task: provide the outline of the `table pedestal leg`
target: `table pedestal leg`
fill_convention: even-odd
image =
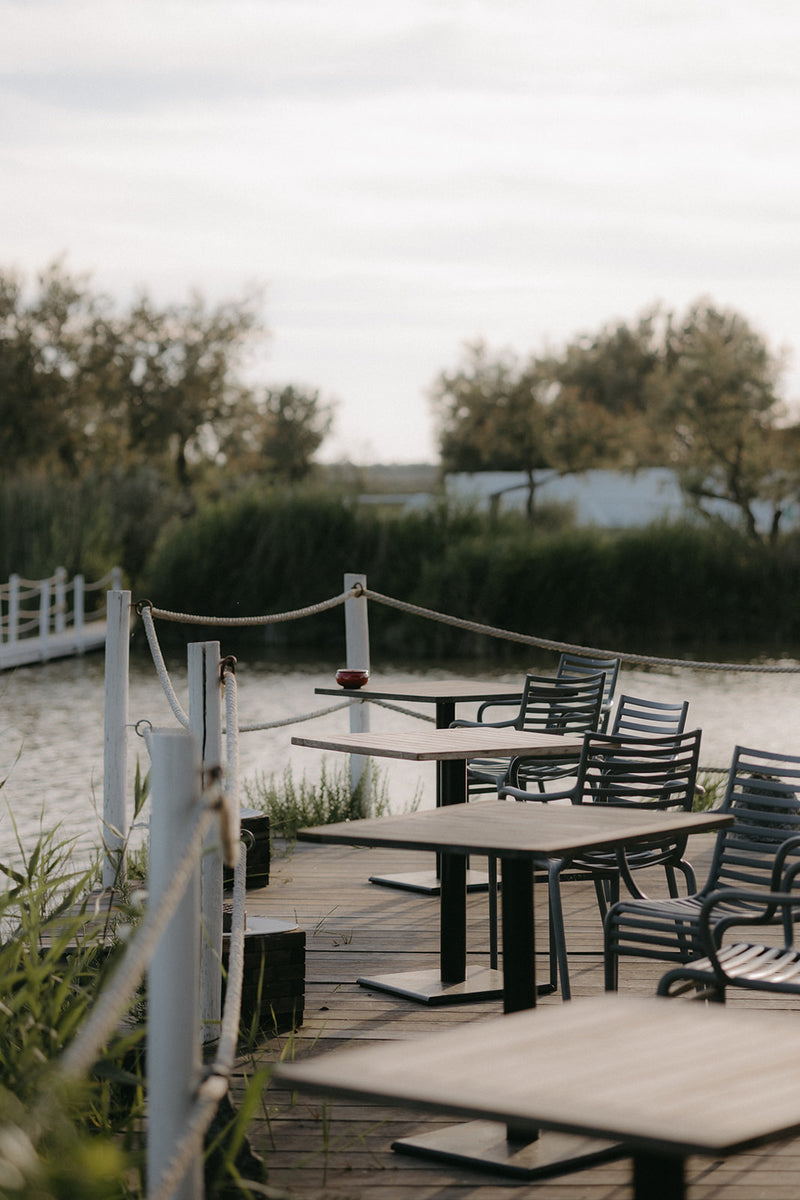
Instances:
[[[440,1005],[500,998],[504,992],[501,972],[492,968],[466,965],[466,858],[462,855],[442,854],[440,914],[440,965],[438,970],[405,971],[368,977],[358,977],[360,986],[384,991],[430,1005]]]
[[[369,882],[379,885],[431,895],[440,895],[440,856],[437,854],[435,871],[405,872],[391,875],[369,876]],[[456,779],[457,800],[452,800],[452,771],[458,772],[462,764],[458,761],[436,761],[436,806],[454,802],[466,801],[466,785]],[[436,728],[447,730],[455,719],[455,701],[438,701],[436,707]],[[486,872],[467,871],[467,892],[486,891],[489,885]],[[466,776],[466,763],[463,762],[463,771]]]
[[[639,1152],[633,1154],[633,1168],[634,1200],[683,1200],[686,1194],[685,1177],[685,1160],[679,1157],[653,1152]]]
[[[391,1146],[395,1151],[497,1172],[519,1179],[542,1178],[624,1155],[626,1150],[617,1144],[595,1138],[541,1131],[532,1126],[510,1126],[498,1121],[478,1120],[399,1140]],[[534,901],[533,864],[531,860],[504,859],[502,871],[504,1012],[509,1013],[534,1007],[536,1003]]]

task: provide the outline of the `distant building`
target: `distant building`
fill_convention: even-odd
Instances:
[[[607,528],[624,528],[646,525],[658,520],[671,521],[692,516],[692,509],[687,503],[674,472],[668,468],[650,468],[631,473],[608,470],[589,470],[582,473],[559,476],[548,470],[535,472],[537,503],[555,503],[570,506],[577,525]],[[527,498],[527,476],[521,472],[481,472],[477,473],[452,473],[445,477],[445,492],[448,499],[473,504],[486,512],[495,504],[503,511],[524,509]],[[738,510],[731,504],[720,501],[704,501],[704,509],[732,522],[738,521]],[[758,525],[767,531],[771,518],[771,507],[766,504],[755,504]],[[790,514],[784,518],[783,528],[798,525],[797,514]]]

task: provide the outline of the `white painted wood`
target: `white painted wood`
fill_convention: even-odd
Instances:
[[[370,671],[370,652],[367,601],[366,596],[348,598],[345,602],[346,667]],[[356,734],[370,729],[369,704],[359,700],[350,707],[350,730]],[[354,792],[367,770],[368,760],[354,754],[350,759],[350,770],[351,788]],[[358,583],[367,588],[366,574],[345,573],[344,578],[344,590],[349,591]]]
[[[107,595],[104,738],[103,807],[105,855],[103,865],[103,887],[109,887],[125,879],[124,842],[127,820],[126,811],[126,790],[129,654],[131,595],[130,591],[109,591]]]
[[[39,589],[40,593],[39,614],[39,656],[42,660],[46,660],[48,656],[48,644],[50,632],[50,579],[40,581]]]
[[[66,616],[67,606],[66,599],[67,573],[65,567],[58,567],[54,575],[54,629],[56,634],[64,634],[66,627]]]
[[[200,876],[201,903],[203,930],[200,954],[200,1007],[203,1043],[213,1042],[219,1038],[222,1003],[221,961],[223,937],[222,899],[223,893],[223,862],[219,824],[214,823],[206,838]],[[196,739],[204,776],[222,767],[222,720],[220,658],[220,642],[190,643],[188,650],[189,714],[190,728]]]
[[[199,874],[196,870],[152,957],[147,976],[148,1000],[147,1074],[148,1078],[147,1166],[148,1194],[153,1194],[162,1175],[170,1163],[191,1111],[200,1070],[199,1005]],[[199,803],[199,756],[194,736],[182,729],[154,731],[152,746],[150,842],[148,888],[150,905],[157,905],[169,885],[195,819]],[[197,1200],[203,1196],[202,1156],[197,1153],[172,1194],[172,1200]]]
[[[85,647],[84,643],[85,625],[85,580],[83,575],[76,575],[73,582],[73,623],[76,649],[79,653],[83,653]]]
[[[18,637],[19,617],[19,606],[20,578],[18,574],[12,574],[9,579],[9,605],[8,628],[8,643],[16,642]]]

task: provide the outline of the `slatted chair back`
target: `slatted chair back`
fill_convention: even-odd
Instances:
[[[706,952],[698,929],[705,898],[724,889],[737,889],[741,897],[728,907],[722,904],[715,911],[715,920],[722,920],[728,910],[740,915],[748,910],[747,893],[753,894],[751,909],[755,915],[764,909],[758,895],[777,889],[780,881],[775,875],[781,846],[789,839],[800,835],[800,757],[743,747],[735,748],[721,811],[731,814],[733,822],[717,834],[709,875],[703,887],[686,898],[657,900],[644,897],[619,901],[608,912],[605,923],[605,973],[607,990],[616,990],[619,958],[626,955],[682,964]]]
[[[623,694],[619,697],[611,729],[611,733],[629,736],[641,736],[682,733],[685,729],[688,716],[689,702],[662,702]]]
[[[572,802],[614,805],[645,805],[662,809],[692,810],[698,768],[701,730],[646,737],[595,733],[586,734]]]
[[[733,824],[718,833],[708,880],[702,890],[704,894],[727,887],[751,890],[769,889],[777,850],[784,841],[800,832],[800,757],[736,746],[721,811],[728,812],[734,817]]]
[[[526,676],[521,704],[515,723],[517,729],[523,730],[562,734],[575,734],[597,729],[600,721],[606,686],[605,673],[599,672],[573,680],[562,680],[530,674]]]
[[[560,656],[556,671],[556,679],[580,679],[598,673],[603,673],[605,677],[604,693],[601,718],[598,726],[602,731],[606,729],[617,685],[621,662],[619,656],[595,657],[564,652]]]

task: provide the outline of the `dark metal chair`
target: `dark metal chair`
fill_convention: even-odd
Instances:
[[[597,728],[602,732],[606,732],[617,684],[621,662],[619,656],[595,657],[564,652],[560,656],[556,671],[556,679],[580,679],[592,674],[601,673],[605,674],[605,683],[603,703]]]
[[[563,680],[530,674],[526,675],[521,701],[514,716],[504,721],[485,721],[483,715],[498,703],[488,700],[479,707],[476,721],[456,720],[450,728],[487,725],[497,728],[508,727],[551,734],[573,735],[598,728],[605,690],[605,676],[601,672],[576,680]],[[468,795],[494,794],[505,781],[512,761],[510,757],[472,758],[467,762]],[[535,779],[537,763],[551,771],[560,766],[569,774],[573,774],[578,755],[568,755],[562,760],[549,758],[545,760],[525,759],[521,770],[524,778]]]
[[[692,810],[698,765],[701,730],[648,737],[586,733],[575,784],[569,791],[542,794],[507,785],[500,789],[500,796],[523,801],[544,802],[567,798],[574,804],[645,805],[661,809]],[[562,882],[592,881],[602,916],[619,897],[620,879],[637,896],[643,895],[632,876],[645,868],[664,867],[671,895],[678,895],[674,872],[681,871],[690,885],[695,884],[692,869],[683,857],[688,834],[667,841],[663,839],[637,846],[629,851],[594,851],[573,857],[547,860],[541,874],[548,882],[550,929],[550,984],[554,990],[560,978],[562,998],[567,1001],[571,995],[561,892]],[[523,760],[514,760],[510,776],[514,778],[515,764]]]
[[[619,901],[610,908],[605,919],[605,987],[609,992],[618,989],[619,958],[627,956],[684,964],[707,955],[708,943],[701,930],[705,902],[716,892],[734,890],[738,897],[733,899],[726,895],[708,906],[708,924],[713,929],[726,917],[772,919],[765,911],[763,893],[779,890],[784,854],[778,855],[784,842],[800,835],[800,757],[736,746],[721,810],[732,815],[733,823],[718,832],[710,872],[704,886],[687,897],[656,900],[641,896]]]
[[[800,908],[800,893],[791,893],[800,869],[800,863],[795,862],[783,875],[778,892],[752,893],[730,888],[712,893],[703,901],[698,919],[698,934],[706,949],[706,957],[672,969],[663,976],[658,987],[658,995],[677,996],[691,990],[699,998],[724,1003],[728,987],[800,996],[800,950],[794,945],[794,924]],[[783,945],[737,940],[725,944],[724,939],[729,930],[774,924],[779,914],[783,918]],[[800,852],[800,836],[785,840],[776,855],[775,873],[780,872],[788,856]],[[752,907],[756,899],[764,905],[761,913],[750,916],[729,911],[739,902]],[[723,910],[724,915],[717,917],[717,909]]]

